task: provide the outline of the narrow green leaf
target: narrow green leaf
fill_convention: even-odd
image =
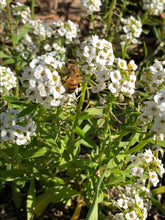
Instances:
[[[148,144],[149,140],[150,139],[146,139],[146,140],[139,141],[141,142],[134,147],[126,152],[124,153],[129,154],[136,153],[142,149],[142,148]]]
[[[10,56],[6,54],[2,51],[0,51],[0,58],[9,58]]]
[[[147,46],[144,40],[143,43],[145,53],[145,57],[149,56],[148,55],[148,51]]]
[[[28,151],[27,151],[23,153],[22,152],[22,156],[24,159],[37,158],[42,156],[46,154],[45,153],[49,150],[45,147],[40,148],[42,149],[35,149]]]
[[[161,194],[165,193],[165,186],[161,186],[161,187],[151,190],[151,191],[153,195],[157,194]]]
[[[21,204],[22,201],[21,196],[20,190],[18,186],[16,186],[18,185],[13,182],[11,186],[12,186],[12,198],[14,203],[17,208],[19,208]]]
[[[157,199],[153,197],[149,198],[151,199],[153,204],[164,214],[165,214],[165,209]]]
[[[16,33],[12,33],[13,38],[16,44],[18,43],[18,35]]]
[[[93,147],[97,147],[97,146],[92,140],[89,136],[86,135],[86,133],[84,133],[82,129],[80,127],[76,127],[75,132],[75,133],[81,137],[83,140],[84,138],[84,141],[88,143],[90,147],[91,145],[92,149]]]
[[[23,116],[28,115],[34,111],[38,106],[38,104],[29,104],[27,108],[21,111],[18,115],[18,117],[22,117]]]
[[[150,139],[150,141],[152,144],[156,144],[160,146],[165,148],[165,141],[156,140],[158,141],[156,141],[152,139]]]
[[[20,105],[23,106],[27,106],[30,104],[28,103],[27,103],[24,101],[19,100],[19,98],[14,96],[3,96],[2,99],[5,100],[10,103],[13,104],[20,106]]]
[[[35,189],[34,178],[31,178],[30,184],[28,192],[27,201],[26,200],[27,205],[26,203],[27,209],[27,220],[33,220],[35,207],[36,198],[35,194],[36,190]]]
[[[71,198],[71,197],[79,195],[79,192],[68,187],[64,186],[55,186],[57,187],[50,188],[44,193],[41,195],[37,197],[35,209],[35,213],[37,216],[41,215],[49,204],[51,202],[55,203],[61,201],[63,199]]]
[[[15,60],[12,58],[10,58],[6,60],[1,64],[2,66],[15,63]]]
[[[106,173],[108,166],[107,166],[103,174],[99,180],[95,191],[93,202],[89,210],[87,215],[86,220],[98,220],[98,210],[99,194],[99,190],[102,182]]]
[[[49,204],[52,200],[54,196],[54,194],[50,192],[47,192],[43,194],[38,197],[36,201],[35,210],[35,214],[38,216],[40,216],[44,211]]]
[[[28,33],[30,25],[29,24],[28,22],[26,25],[25,23],[24,27],[23,25],[18,35],[18,41],[25,37],[26,34]]]

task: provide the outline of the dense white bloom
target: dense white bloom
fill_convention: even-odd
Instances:
[[[119,58],[115,58],[113,52],[112,43],[104,39],[99,39],[98,35],[93,35],[90,39],[81,43],[79,49],[76,50],[79,62],[81,63],[81,69],[83,69],[85,73],[90,74],[94,74],[96,77],[96,82],[95,87],[92,88],[92,92],[96,93],[108,88],[113,95],[117,97],[122,93],[127,96],[131,97],[135,90],[135,86],[136,76],[134,71],[138,68],[132,59],[128,64],[124,59]]]
[[[131,174],[134,176],[142,177],[143,175],[144,169],[140,167],[135,167],[131,168]]]
[[[31,140],[31,135],[35,135],[36,126],[34,121],[27,115],[24,117],[18,117],[19,111],[18,111],[14,109],[9,109],[8,112],[1,112],[0,114],[0,118],[4,120],[2,121],[1,126],[1,142],[9,141],[18,145],[27,145]]]
[[[26,91],[26,95],[33,101],[37,102],[43,105],[47,108],[51,108],[51,106],[57,106],[62,105],[67,98],[71,100],[69,94],[65,94],[65,89],[61,78],[62,66],[63,68],[65,64],[62,60],[61,62],[60,59],[59,54],[51,52],[53,53],[48,53],[39,57],[31,62],[28,68],[26,68],[22,76],[22,80],[23,84],[27,89]]]
[[[34,19],[36,20],[29,20],[30,25],[31,29],[36,36],[40,38],[40,40],[44,40],[48,37],[52,37],[51,36],[53,33],[53,31],[51,27],[49,26],[43,21],[39,19]]]
[[[83,8],[87,14],[94,14],[92,13],[100,11],[100,7],[102,4],[100,0],[89,0],[91,1],[87,0],[80,0],[81,5],[82,3]]]
[[[32,57],[33,59],[36,55],[37,51],[37,47],[32,40],[31,36],[27,34],[20,42],[16,47],[16,49],[25,60]]]
[[[141,1],[143,2],[143,9],[150,12],[151,14],[156,15],[157,15],[157,16],[161,14],[165,8],[165,1],[163,0],[145,0]]]
[[[142,32],[142,25],[140,21],[135,19],[133,16],[128,17],[130,18],[124,19],[126,18],[121,18],[121,22],[122,22],[124,26],[121,26],[117,29],[122,30],[123,30],[124,34],[120,36],[123,41],[128,40],[132,43],[137,43],[136,37],[137,38],[139,38]]]
[[[155,137],[159,137],[163,138],[164,137],[165,129],[165,88],[164,84],[165,80],[165,73],[164,62],[162,61],[155,60],[152,66],[149,66],[145,75],[144,76],[144,84],[147,91],[151,96],[149,97],[149,101],[144,102],[145,106],[141,108],[142,112],[142,119],[146,119],[148,120],[143,120],[148,122],[153,123],[151,129],[155,134]]]
[[[0,94],[4,96],[7,95],[9,95],[9,90],[15,87],[16,87],[17,83],[16,82],[17,78],[15,76],[14,71],[13,73],[9,67],[0,66],[0,86],[1,84],[0,90]]]
[[[52,30],[53,36],[56,38],[60,36],[61,37],[65,37],[66,39],[65,43],[66,42],[67,43],[77,39],[80,32],[80,30],[78,24],[77,24],[70,20],[66,21],[68,22],[57,21],[57,22],[54,21],[51,26]]]
[[[30,7],[26,6],[19,2],[15,2],[17,3],[11,5],[13,9],[12,11],[15,16],[20,16],[22,23],[24,23],[24,24],[30,21],[31,19],[31,12]],[[24,6],[24,8],[22,9],[20,9],[20,6]]]

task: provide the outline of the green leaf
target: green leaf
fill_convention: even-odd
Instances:
[[[26,101],[21,101],[18,97],[12,96],[3,96],[2,99],[5,100],[10,103],[13,104],[20,106],[20,105],[23,106],[27,106],[30,104],[25,102]]]
[[[165,141],[156,140],[158,141],[156,141],[152,139],[150,139],[150,142],[153,144],[155,144],[165,148]]]
[[[126,148],[126,151],[128,151],[128,150],[131,146],[135,145],[135,143],[139,142],[139,138],[140,134],[138,133],[133,133],[130,138],[130,140]]]
[[[126,154],[130,154],[134,153],[134,154],[138,152],[148,144],[150,140],[148,139],[144,140],[141,140],[139,144],[138,144],[134,147],[127,151],[126,150]]]
[[[151,191],[153,195],[157,194],[161,194],[165,193],[165,186],[161,186],[161,187],[151,190]]]
[[[88,135],[87,137],[87,135],[80,127],[76,127],[75,132],[75,133],[81,137],[85,142],[87,142],[89,147],[94,148],[92,147],[97,147],[97,146],[92,140]]]
[[[0,173],[0,179],[11,180],[12,180],[17,177],[19,177],[24,174],[24,171],[22,170],[17,169],[14,169],[10,170],[1,170]]]
[[[0,58],[10,58],[10,56],[6,54],[2,51],[0,51]]]
[[[35,189],[34,178],[31,178],[30,184],[28,192],[27,201],[26,200],[27,205],[26,203],[27,209],[27,220],[33,220],[35,207],[36,198],[35,194],[36,190]]]
[[[86,220],[98,220],[98,211],[99,195],[99,190],[102,182],[106,173],[108,166],[107,166],[103,174],[99,180],[96,188],[95,191],[93,202],[89,210],[87,215]]]
[[[38,104],[32,104],[30,103],[27,108],[21,111],[18,115],[18,117],[22,117],[23,116],[28,115],[35,110],[38,106]]]
[[[64,200],[62,199],[67,199],[72,197],[75,196],[79,195],[79,192],[68,187],[64,186],[55,186],[57,187],[50,188],[44,193],[41,195],[37,197],[35,209],[35,213],[37,216],[41,215],[49,204],[51,202],[55,203]]]
[[[13,32],[12,35],[13,38],[16,44],[18,43],[18,35],[17,34]]]
[[[10,58],[6,60],[0,65],[2,66],[15,63],[15,60],[12,58]]]
[[[18,185],[13,182],[11,186],[12,188],[12,198],[14,203],[17,208],[19,208],[21,204],[22,200],[21,199],[21,195],[19,187],[17,186]]]
[[[153,197],[150,197],[150,199],[151,199],[153,204],[164,214],[165,214],[165,209],[158,200]]]
[[[48,150],[48,148],[44,147],[40,148],[42,149],[33,149],[29,151],[27,150],[26,152],[22,153],[22,156],[24,159],[37,158],[42,156],[45,155]]]
[[[28,33],[30,25],[29,24],[28,22],[26,25],[25,23],[24,27],[23,25],[18,35],[18,41],[25,37],[26,34]]]
[[[148,55],[148,51],[147,46],[144,40],[143,43],[145,53],[145,57],[149,56]]]

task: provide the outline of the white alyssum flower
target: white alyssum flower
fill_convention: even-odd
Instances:
[[[156,172],[154,171],[150,172],[149,173],[149,179],[151,183],[152,183],[155,188],[159,182],[158,176]]]
[[[35,132],[36,128],[35,122],[27,115],[24,117],[18,117],[19,111],[18,111],[15,109],[10,108],[9,110],[8,108],[8,112],[1,112],[0,114],[0,118],[3,120],[1,124],[1,142],[9,141],[18,145],[26,145],[30,143],[31,141],[31,137],[32,135],[35,136]]]
[[[92,13],[96,12],[100,11],[100,8],[102,4],[100,0],[89,0],[91,1],[87,0],[80,0],[80,4],[82,4],[83,8],[87,14],[87,15],[90,14],[94,14]]]
[[[14,73],[14,71],[13,73],[9,67],[1,66],[0,67],[0,85],[1,85],[0,89],[0,93],[2,96],[9,95],[9,90],[10,90],[15,87],[17,86],[17,79]]]
[[[144,85],[146,89],[146,90],[151,96],[149,97],[149,101],[144,102],[144,107],[141,108],[142,112],[142,119],[147,118],[146,122],[149,123],[149,121],[152,125],[151,130],[155,134],[154,138],[161,137],[159,136],[163,137],[165,132],[165,85],[164,87],[165,79],[165,62],[161,61],[159,61],[156,59],[153,64],[147,68],[147,72],[144,76]]]
[[[150,14],[158,16],[159,15],[163,12],[164,9],[165,11],[165,1],[163,0],[144,0],[142,1],[143,5],[143,9],[146,11],[149,11],[150,13]]]
[[[131,212],[126,214],[125,216],[127,220],[136,220],[137,219],[137,215],[136,215],[135,211],[131,211]]]
[[[133,16],[131,16],[127,18],[121,18],[121,22],[123,23],[123,26],[121,26],[120,25],[119,30],[122,30],[124,33],[125,34],[121,35],[121,39],[124,41],[121,42],[128,41],[129,41],[134,44],[135,43],[137,43],[137,40],[135,39],[139,38],[142,32],[142,25],[140,21],[135,19]]]
[[[115,220],[124,220],[124,216],[123,213],[116,213],[115,216]]]
[[[135,167],[131,168],[131,173],[133,176],[142,177],[143,175],[144,169],[140,167]]]
[[[53,35],[55,38],[60,37],[65,37],[66,41],[64,42],[68,43],[72,41],[77,40],[80,32],[80,28],[79,28],[78,24],[77,24],[70,20],[66,21],[68,22],[56,21],[58,22],[54,21],[51,26]]]
[[[121,198],[117,200],[117,203],[119,207],[126,209],[128,208],[128,201],[125,199]]]
[[[108,88],[113,95],[117,97],[121,94],[126,96],[131,97],[135,90],[136,75],[134,71],[137,69],[137,66],[133,60],[128,63],[123,59],[119,58],[115,58],[113,51],[112,43],[104,39],[99,39],[98,35],[93,35],[90,39],[82,42],[76,52],[79,60],[81,64],[81,69],[83,69],[85,73],[92,75],[93,73],[96,77],[96,82],[97,80],[96,86],[92,88],[92,92],[99,92],[107,88]]]
[[[57,106],[62,105],[69,95],[70,94],[65,94],[65,90],[61,77],[62,67],[66,64],[62,61],[60,61],[60,59],[59,54],[51,52],[53,53],[48,53],[39,57],[36,59],[32,60],[32,61],[29,66],[31,66],[26,68],[22,76],[22,80],[23,84],[27,89],[26,91],[26,95],[33,101],[37,102],[45,106],[45,107],[49,109],[53,106]],[[68,98],[71,100],[69,97]]]

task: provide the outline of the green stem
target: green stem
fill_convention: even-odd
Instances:
[[[12,42],[14,53],[16,50],[16,43],[14,37],[14,33],[15,35],[13,28],[12,18],[11,13],[11,8],[8,0],[7,2],[7,9],[8,19],[10,30],[10,31]],[[17,79],[16,93],[16,97],[20,96],[19,95],[19,83],[18,72],[18,68],[17,61],[16,57],[13,57],[13,58],[15,61],[15,68]]]
[[[101,147],[100,158],[100,171],[102,167],[102,162],[105,149],[106,146],[107,136],[109,129],[109,120],[110,114],[112,107],[113,102],[112,99],[112,98],[110,94],[107,100],[108,104],[107,102],[107,107],[105,113],[105,124],[103,134],[103,139]],[[111,135],[110,133],[109,135]]]
[[[38,143],[40,143],[40,135],[41,137],[40,133],[41,125],[41,121],[43,118],[43,112],[44,108],[41,104],[39,107],[37,122],[37,127],[36,131]]]
[[[93,26],[94,34],[96,34],[96,30],[94,22],[94,16],[95,15],[91,14],[91,21]]]
[[[71,134],[71,138],[73,144],[74,143],[75,135],[75,130],[77,126],[79,118],[81,111],[85,98],[86,91],[87,87],[87,83],[84,81],[82,84],[82,89],[80,97],[79,105],[77,106],[77,110],[73,126]]]
[[[35,0],[32,0],[31,5],[31,18],[34,19],[34,12],[35,4]]]
[[[112,13],[116,3],[116,0],[112,0],[109,10],[109,12],[107,22],[106,36],[107,39],[108,37],[108,36],[110,32],[110,26],[112,19]],[[107,6],[107,1],[106,4]]]

